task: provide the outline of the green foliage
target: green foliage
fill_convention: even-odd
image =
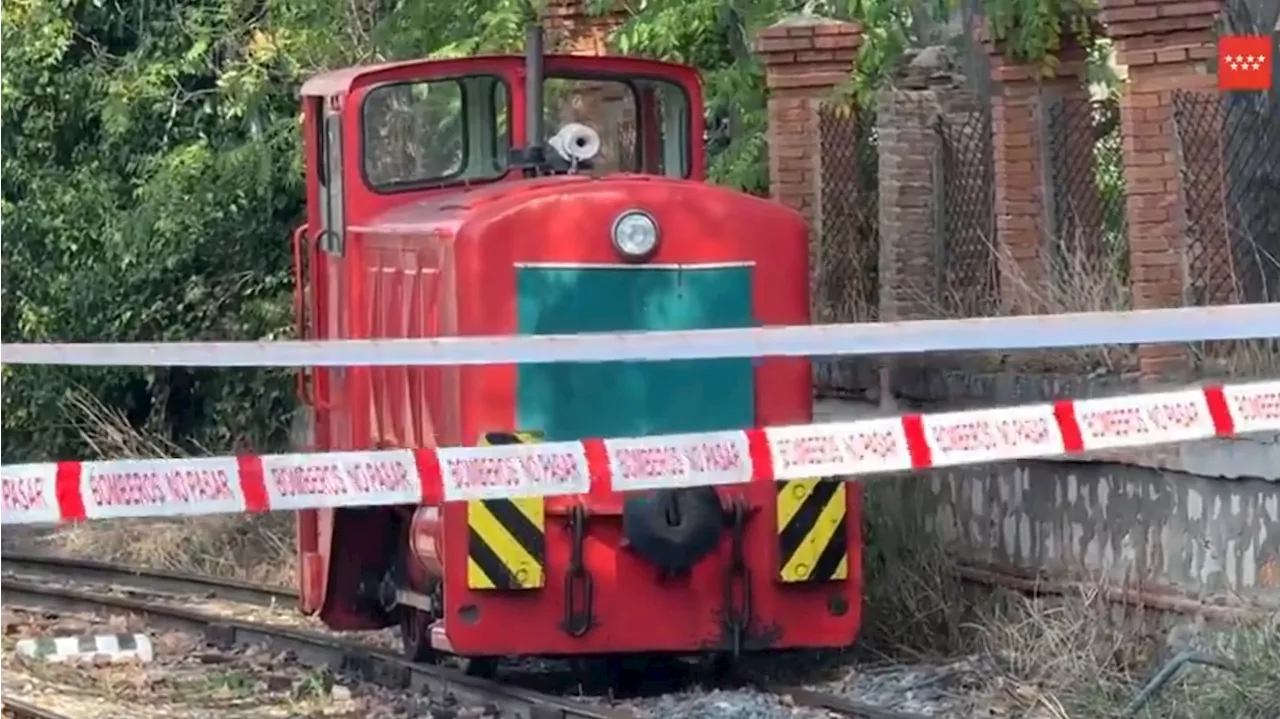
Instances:
[[[919,30],[946,16],[950,8],[947,0],[823,0],[803,4],[766,0],[646,0],[634,9],[629,22],[612,38],[617,51],[686,63],[701,69],[705,88],[710,180],[747,192],[766,195],[768,186],[764,69],[751,49],[751,40],[760,30],[799,10],[823,17],[859,21],[865,38],[845,92],[863,106],[872,102],[874,93],[893,73],[906,47],[922,41]],[[606,8],[607,0],[595,0],[597,11]]]
[[[849,83],[841,91],[860,107],[873,107],[875,92],[883,86],[896,70],[905,49],[911,45],[927,41],[916,33],[919,19],[925,18],[927,22],[945,17],[947,10],[946,4],[912,1],[890,2],[886,0],[832,0],[824,13],[833,17],[858,21],[863,29],[863,42]]]
[[[518,49],[524,23],[540,9],[531,0],[431,0],[417,3],[197,0],[177,4],[126,0],[13,0],[0,19],[3,189],[0,216],[8,232],[0,286],[0,325],[5,342],[187,340],[275,338],[292,334],[289,232],[302,215],[301,161],[296,88],[306,76],[325,68],[422,56],[447,57]],[[631,6],[631,19],[612,40],[624,52],[685,62],[701,68],[705,82],[711,179],[757,195],[768,192],[764,71],[749,45],[757,31],[797,10],[862,21],[867,39],[850,85],[866,97],[892,69],[905,46],[918,40],[921,19],[947,11],[937,0],[828,0],[801,7],[781,0],[644,0]],[[67,418],[70,398],[80,389],[125,412],[134,426],[169,438],[188,450],[271,449],[285,443],[294,403],[289,372],[192,369],[86,369],[23,366],[3,369],[4,462],[87,455],[89,448]]]
[[[767,194],[768,182],[765,149],[765,102],[763,65],[750,49],[754,33],[781,16],[780,3],[772,2],[706,0],[651,0],[643,4],[611,40],[618,52],[684,63],[698,67],[703,72],[706,129],[708,136],[708,175],[714,181],[753,194]],[[605,4],[597,2],[596,7],[601,11]]]
[[[1056,54],[1062,49],[1062,42],[1069,35],[1073,35],[1085,46],[1092,40],[1091,16],[1096,7],[1096,0],[985,0],[985,14],[994,37],[1004,45],[1005,52],[1013,58],[1038,64],[1044,77],[1052,77],[1056,72],[1058,65]]]
[[[305,76],[325,67],[419,56],[434,47],[444,54],[494,51],[516,47],[528,7],[518,2],[336,3],[294,0],[247,3],[237,0],[202,0],[186,3],[14,0],[3,13],[3,223],[8,231],[1,283],[4,341],[93,340],[207,340],[287,337],[292,331],[288,232],[302,214],[301,163],[296,88]],[[4,462],[86,454],[79,430],[68,424],[66,406],[78,386],[127,413],[131,422],[189,447],[269,449],[283,444],[294,403],[289,372],[262,371],[5,367],[3,400]]]

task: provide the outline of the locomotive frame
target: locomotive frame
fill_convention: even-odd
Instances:
[[[808,230],[800,215],[778,204],[704,184],[701,91],[696,71],[680,65],[630,58],[544,55],[535,30],[526,55],[399,63],[326,72],[303,85],[308,218],[294,235],[298,324],[306,336],[324,339],[516,334],[800,324],[808,321]],[[721,652],[848,645],[859,630],[861,587],[861,496],[856,484],[816,479],[763,485],[453,503],[442,506],[304,510],[297,517],[301,607],[337,629],[371,629],[399,623],[409,657],[423,661],[447,653],[486,661],[498,656]],[[299,394],[314,414],[314,447],[334,450],[471,444],[716,431],[811,421],[810,367],[802,358],[590,365],[314,368],[299,374]],[[490,77],[508,92],[509,151],[505,167],[480,181],[457,178],[394,188],[374,187],[365,169],[364,104],[373,90],[395,84]],[[543,82],[557,76],[624,83],[633,88],[636,165],[630,173],[591,174],[556,164],[543,143]],[[723,456],[713,441],[686,452],[633,458],[638,471],[662,471],[663,462],[714,461]],[[642,215],[653,227],[653,247],[629,257],[618,233],[623,218]],[[685,105],[657,108],[653,88],[662,83],[683,95]],[[465,107],[497,124],[498,110],[469,99]]]

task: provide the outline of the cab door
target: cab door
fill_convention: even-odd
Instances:
[[[343,171],[342,117],[336,103],[326,96],[304,97],[304,124],[307,168],[307,223],[295,238],[295,278],[299,295],[298,332],[305,339],[332,339],[344,336],[343,289],[344,256],[346,235]],[[350,422],[344,411],[346,403],[340,402],[346,379],[345,367],[331,368],[300,368],[298,381],[300,410],[307,418],[310,450],[342,449],[350,446]],[[296,520],[298,559],[297,579],[301,611],[314,614],[322,606],[327,590],[328,564],[333,525],[333,510],[299,510]]]

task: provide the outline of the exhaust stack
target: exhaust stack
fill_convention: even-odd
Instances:
[[[544,141],[543,115],[544,37],[541,25],[537,23],[531,23],[526,28],[525,68],[526,72],[526,86],[525,90],[527,147],[529,155],[541,159]]]

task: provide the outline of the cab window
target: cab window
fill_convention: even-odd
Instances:
[[[507,134],[509,91],[501,78],[490,76],[465,77],[385,84],[372,88],[365,97],[362,108],[363,170],[368,187],[377,190],[413,189],[456,181],[495,179],[506,173],[509,141]]]
[[[688,100],[683,88],[669,82],[634,78],[549,77],[544,84],[544,128],[548,138],[569,122],[584,124],[595,130],[601,138],[601,151],[592,163],[596,170],[606,172],[630,172],[685,177],[689,173]]]
[[[639,90],[646,95],[654,108],[655,135],[657,144],[649,158],[654,165],[648,172],[677,177],[687,177],[690,171],[689,156],[691,140],[688,133],[691,123],[687,93],[683,88],[670,82],[658,81],[639,81]]]

